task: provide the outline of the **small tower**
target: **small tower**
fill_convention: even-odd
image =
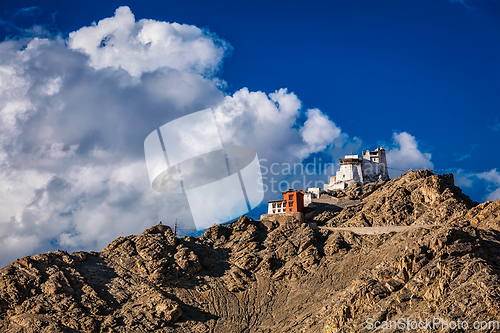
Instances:
[[[373,181],[378,179],[387,180],[388,178],[387,162],[386,159],[385,151],[382,147],[378,147],[376,150],[372,151],[368,150],[362,153],[363,161],[362,166],[363,176],[369,180]]]

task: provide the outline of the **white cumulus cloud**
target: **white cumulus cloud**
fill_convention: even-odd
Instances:
[[[97,24],[79,29],[69,34],[69,45],[71,49],[80,50],[90,56],[90,63],[93,68],[98,69],[107,67],[122,68],[133,76],[137,76],[164,67],[181,71],[191,71],[201,74],[214,72],[218,70],[222,59],[229,45],[224,41],[206,33],[196,26],[145,19],[136,22],[133,14],[128,7],[119,7],[116,11],[114,16],[101,20]]]
[[[487,172],[478,173],[476,176],[481,179],[483,179],[491,183],[489,188],[493,187],[493,190],[489,193],[487,194],[486,199],[491,201],[500,200],[500,175],[499,171],[495,168]]]
[[[303,139],[306,145],[299,153],[299,157],[306,157],[311,153],[318,152],[323,150],[341,136],[341,129],[324,114],[319,109],[309,109],[306,114],[307,115],[307,119],[300,131]]]
[[[221,104],[213,109],[216,122],[219,128],[222,141],[226,144],[250,146],[263,155],[271,154],[277,157],[285,158],[290,152],[286,150],[288,145],[301,142],[298,131],[292,128],[299,114],[301,107],[301,102],[294,93],[288,93],[285,88],[268,95],[260,91],[251,92],[245,87],[230,96],[226,96]]]
[[[230,96],[226,96],[223,102],[214,109],[217,124],[219,125],[221,138],[225,144],[244,145],[255,148],[259,153],[259,157],[281,162],[290,162],[299,161],[314,153],[324,150],[328,147],[343,148],[345,144],[355,141],[350,139],[328,116],[318,109],[310,109],[306,111],[306,118],[302,127],[297,128],[296,123],[300,115],[302,104],[296,95],[285,88],[280,89],[268,95],[263,92],[251,92],[245,87]]]
[[[418,169],[427,168],[432,169],[433,167],[431,160],[432,154],[423,152],[418,149],[418,143],[415,137],[405,131],[400,133],[393,133],[393,141],[392,146],[386,153],[390,177],[393,178],[399,176],[403,172],[410,169]]]
[[[469,188],[472,191],[478,192],[478,193],[483,200],[490,201],[500,200],[500,172],[495,168],[488,171],[479,172],[475,171],[459,169],[454,170],[455,182],[457,186]]]

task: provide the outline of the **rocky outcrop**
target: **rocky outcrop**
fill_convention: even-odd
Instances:
[[[496,201],[494,202],[488,201],[477,206],[469,210],[465,216],[464,219],[468,221],[473,225],[484,229],[491,228],[500,231],[500,201]]]
[[[462,219],[469,209],[478,204],[462,193],[461,189],[454,185],[452,174],[440,176],[426,170],[421,171],[411,171],[400,177],[390,180],[367,196],[357,205],[347,207],[337,216],[325,224],[329,226],[365,226],[426,224],[434,224],[439,225]]]
[[[454,186],[451,177],[411,172],[382,186],[363,198],[360,204],[348,207],[339,212],[323,210],[314,221],[331,225],[436,224],[403,232],[374,235],[358,235],[348,231],[335,231],[313,228],[293,215],[258,221],[243,217],[227,226],[217,225],[207,230],[203,236],[176,238],[169,227],[160,225],[149,228],[139,235],[118,238],[100,252],[46,253],[20,259],[0,270],[0,332],[324,332],[327,326],[334,332],[368,332],[367,320],[396,321],[400,318],[415,320],[438,318],[449,321],[498,320],[500,308],[499,276],[500,270],[500,201],[477,205]]]

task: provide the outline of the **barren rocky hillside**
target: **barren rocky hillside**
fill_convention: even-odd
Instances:
[[[310,217],[320,225],[335,226],[360,226],[425,224],[433,226],[379,235],[358,235],[348,231],[334,231],[309,227],[309,223],[287,218],[257,221],[244,217],[229,225],[212,227],[201,237],[176,238],[168,226],[153,226],[139,235],[118,238],[100,252],[78,252],[70,254],[60,251],[22,258],[0,270],[0,332],[326,332],[327,325],[331,332],[368,332],[367,320],[436,319],[472,321],[500,320],[500,201],[475,204],[456,187],[450,175],[438,176],[428,172],[410,172],[379,187],[347,194],[362,199],[361,203],[338,212],[333,209]]]

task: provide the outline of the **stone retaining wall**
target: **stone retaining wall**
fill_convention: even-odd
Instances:
[[[288,221],[295,220],[299,220],[300,222],[304,222],[304,214],[300,212],[291,212],[289,213],[268,214],[265,214],[261,215],[260,219],[261,221],[278,222],[278,223]]]
[[[345,198],[337,198],[332,196],[326,195],[324,195],[324,194],[319,197],[321,198],[314,198],[312,199],[312,203],[322,203],[341,206],[357,204],[361,202],[361,200],[352,200]]]

